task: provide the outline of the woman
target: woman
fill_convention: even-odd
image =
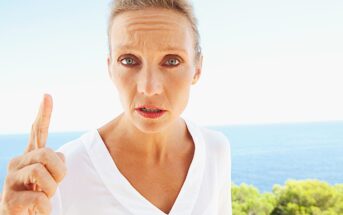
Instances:
[[[220,133],[199,127],[180,117],[187,104],[191,85],[197,82],[201,74],[202,56],[200,51],[198,31],[191,7],[186,0],[123,0],[116,1],[112,9],[109,25],[109,46],[108,69],[110,78],[118,89],[124,112],[97,130],[88,132],[78,139],[62,146],[57,153],[44,147],[46,141],[52,105],[51,97],[45,96],[31,135],[28,148],[23,156],[13,159],[9,166],[9,173],[6,179],[1,208],[4,214],[29,214],[37,212],[44,214],[115,214],[119,215],[134,214],[161,215],[166,214],[185,215],[190,214],[194,215],[231,214],[229,145],[225,137]]]

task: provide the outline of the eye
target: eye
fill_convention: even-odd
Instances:
[[[179,60],[176,58],[172,58],[168,59],[165,63],[165,65],[170,66],[176,66],[180,64],[180,60]]]
[[[129,57],[125,57],[125,58],[120,59],[120,61],[123,65],[132,66],[137,64],[137,63],[133,58]]]

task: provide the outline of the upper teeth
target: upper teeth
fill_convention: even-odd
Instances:
[[[143,111],[150,112],[158,112],[161,110],[157,109],[154,109],[142,108]]]

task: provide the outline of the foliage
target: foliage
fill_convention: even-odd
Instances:
[[[260,193],[258,189],[251,185],[243,184],[239,186],[232,184],[232,201],[233,215],[343,215],[343,184],[339,184],[332,186],[325,182],[314,180],[304,180],[300,181],[292,180],[288,180],[284,186],[274,185],[272,193]]]
[[[240,186],[232,185],[232,199],[233,215],[268,215],[272,211],[276,204],[275,198],[269,193],[264,194],[260,194],[258,189],[250,185],[242,184]]]

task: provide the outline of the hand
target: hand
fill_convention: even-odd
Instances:
[[[64,161],[63,153],[55,152],[51,149],[45,147],[48,135],[48,132],[53,104],[51,96],[46,94],[43,99],[38,114],[34,123],[33,123],[28,145],[23,155],[12,159],[9,163],[8,168],[8,173],[5,180],[3,192],[0,205],[0,215],[15,215],[50,214],[51,208],[49,199],[54,195],[58,185],[62,180],[66,173],[66,167]]]

